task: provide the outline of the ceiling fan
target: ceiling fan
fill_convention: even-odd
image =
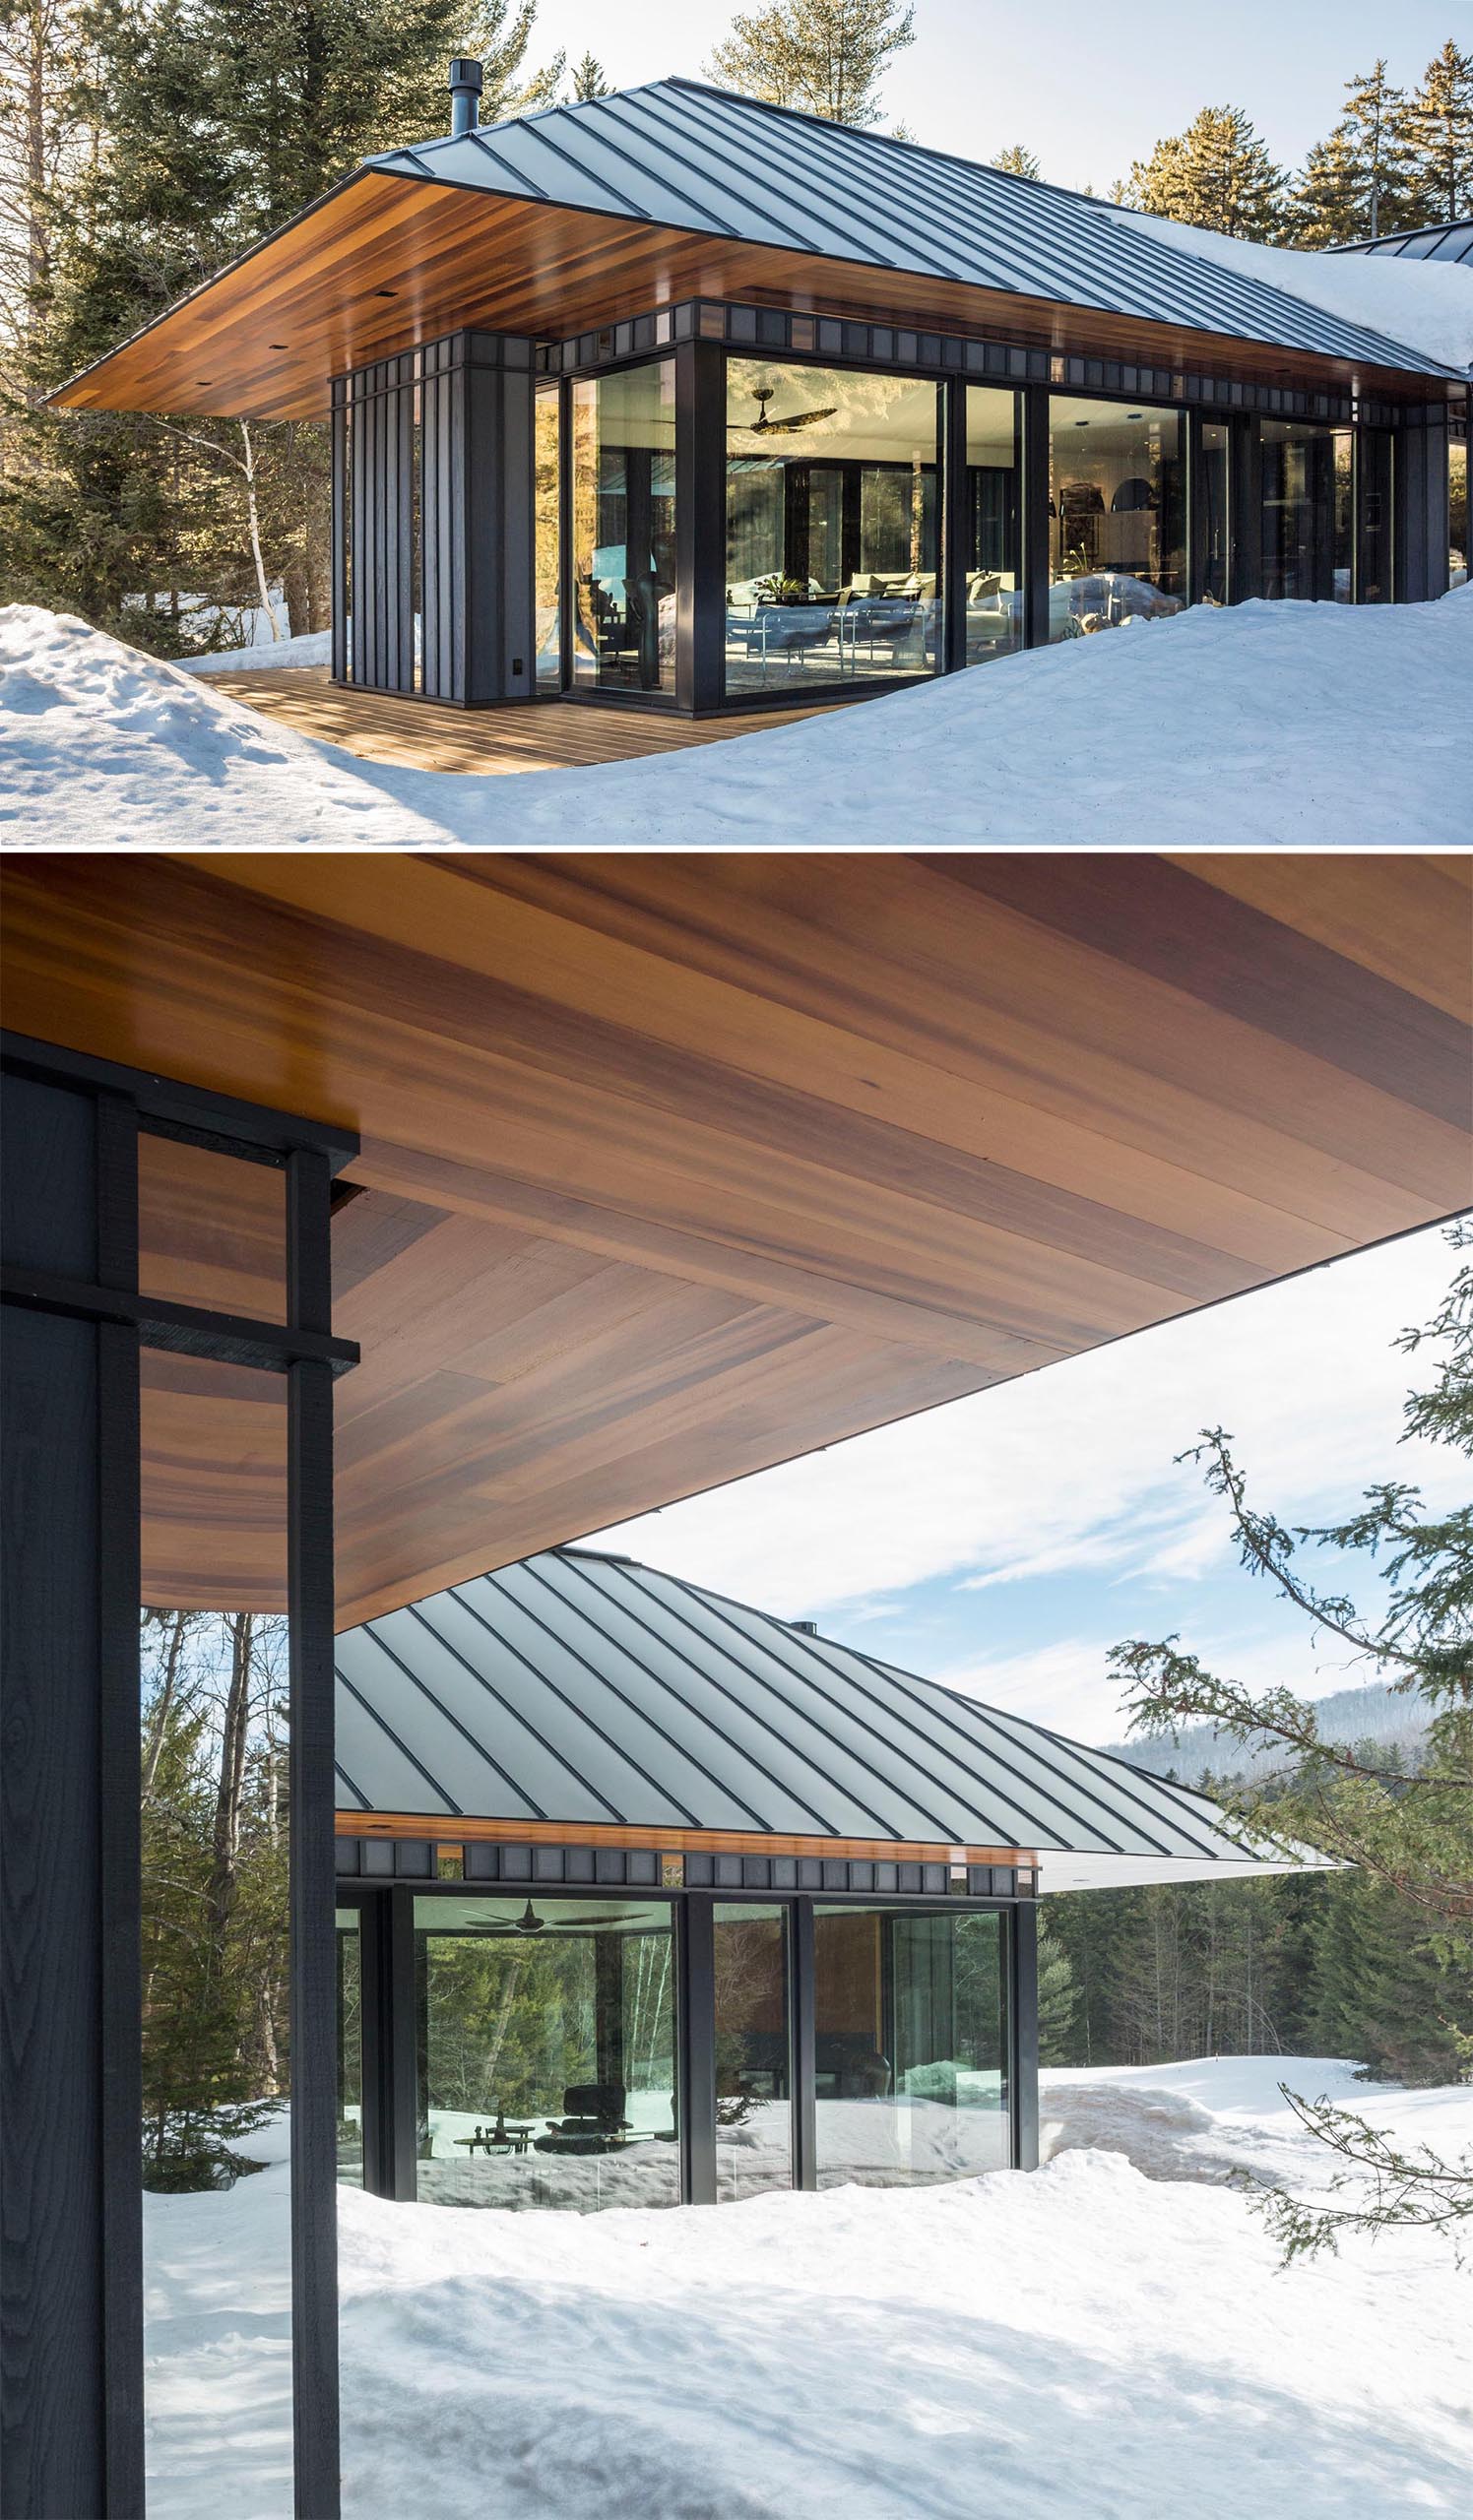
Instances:
[[[529,1898],[521,1917],[510,1922],[490,1925],[480,1929],[487,1935],[498,1935],[535,1936],[546,1930],[547,1921],[537,1914]]]
[[[824,407],[779,419],[770,418],[766,407],[773,397],[775,388],[754,388],[754,398],[760,408],[756,420],[737,421],[728,424],[734,429],[750,434],[772,434],[797,432],[834,416],[838,407]]]

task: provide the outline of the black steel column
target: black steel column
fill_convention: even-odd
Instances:
[[[291,2040],[290,2159],[293,2296],[292,2330],[296,2510],[301,2520],[327,2520],[339,2507],[336,2155],[337,2121],[334,1699],[333,1398],[331,1369],[324,1363],[298,1360],[288,1370],[288,1416]],[[298,1148],[287,1164],[288,1317],[291,1330],[331,1335],[330,1166],[324,1153]]]
[[[0,2222],[4,2266],[0,2350],[0,2454],[11,2520],[56,2520],[59,2514],[137,2520],[143,2509],[142,2210],[139,2160],[138,1556],[137,1331],[8,1302],[0,1360],[4,1439],[3,1769],[0,1785]],[[136,1234],[126,1178],[133,1114],[103,1098],[13,1072],[3,1079],[6,1265],[123,1291],[136,1276]]]
[[[681,2148],[685,2200],[696,2205],[716,2202],[716,2055],[714,1909],[711,1897],[687,1893],[679,1904],[677,1944],[679,2028],[682,2066]]]
[[[816,2016],[814,1916],[812,1899],[800,1897],[791,1904],[791,1999],[794,2153],[793,2174],[795,2187],[813,2191],[817,2185],[816,2105]]]
[[[718,343],[689,341],[678,344],[674,353],[675,392],[676,705],[696,714],[716,709],[723,699],[726,610],[725,353]]]
[[[1050,530],[1049,393],[1044,387],[1027,387],[1022,390],[1023,407],[1020,551],[1025,645],[1048,645],[1050,625]]]
[[[1010,1911],[1010,2015],[1012,2026],[1012,2123],[1014,2168],[1030,2171],[1039,2167],[1039,2048],[1037,1912],[1033,1904],[1021,1901]]]

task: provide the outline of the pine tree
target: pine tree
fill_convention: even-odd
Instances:
[[[1148,160],[1132,163],[1127,195],[1131,207],[1162,217],[1253,240],[1273,241],[1285,228],[1286,179],[1242,108],[1226,106],[1203,108],[1183,134],[1158,141]]]
[[[1047,2067],[1073,2062],[1076,1999],[1072,1966],[1067,1952],[1041,1919],[1038,1933],[1038,2006],[1040,2062]]]
[[[1473,52],[1461,50],[1449,39],[1429,65],[1422,86],[1412,94],[1407,117],[1408,150],[1421,218],[1428,223],[1456,220],[1473,215]]]
[[[574,101],[589,101],[613,93],[602,63],[589,49],[574,66],[571,76]]]
[[[991,162],[996,169],[1033,180],[1041,179],[1041,163],[1037,156],[1021,144],[1015,143],[999,152]]]
[[[1408,107],[1404,92],[1390,83],[1384,58],[1377,58],[1370,73],[1348,81],[1345,111],[1327,140],[1311,150],[1304,169],[1293,188],[1295,242],[1312,249],[1386,234],[1411,221],[1416,202],[1416,181],[1408,136]]]
[[[858,127],[872,126],[881,119],[875,87],[896,53],[913,43],[913,9],[894,0],[774,0],[774,6],[735,18],[729,34],[712,51],[707,73],[719,84],[769,102],[799,108],[820,117]]]

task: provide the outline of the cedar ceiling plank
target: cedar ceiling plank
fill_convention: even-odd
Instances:
[[[1318,860],[1284,851],[1271,854],[1209,852],[1172,860],[1206,886],[1244,902],[1465,1024],[1473,1011],[1473,982],[1467,959],[1473,857],[1423,856],[1416,877],[1409,881],[1404,858],[1357,853],[1353,860],[1355,886],[1330,887],[1318,878]]]

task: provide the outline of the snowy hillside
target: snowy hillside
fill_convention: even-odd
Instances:
[[[1286,2272],[1241,2194],[1219,2182],[1236,2167],[1306,2182],[1322,2158],[1294,2127],[1275,2087],[1281,2073],[1449,2154],[1473,2141],[1473,2091],[1379,2092],[1326,2060],[1230,2058],[1143,2071],[1047,2076],[1042,2109],[1050,2167],[921,2190],[852,2188],[702,2209],[541,2216],[392,2205],[342,2189],[345,2520],[392,2520],[422,2508],[448,2520],[956,2520],[1034,2509],[1054,2520],[1383,2520],[1392,2513],[1465,2514],[1473,2446],[1466,2354],[1468,2284],[1440,2240],[1399,2234]],[[266,2269],[284,2263],[285,2165],[217,2197],[148,2197],[152,2520],[276,2520],[288,2497],[282,2475],[263,2492],[230,2469],[221,2436],[251,2408],[253,2463],[289,2439],[288,2343]]]
[[[730,741],[596,768],[482,778],[380,766],[296,735],[177,668],[139,655],[75,620],[27,606],[0,610],[0,840],[10,847],[588,846],[822,847],[1463,844],[1473,778],[1473,591],[1465,587],[1435,604],[1362,608],[1276,602],[1185,613],[995,662],[919,689]]]

